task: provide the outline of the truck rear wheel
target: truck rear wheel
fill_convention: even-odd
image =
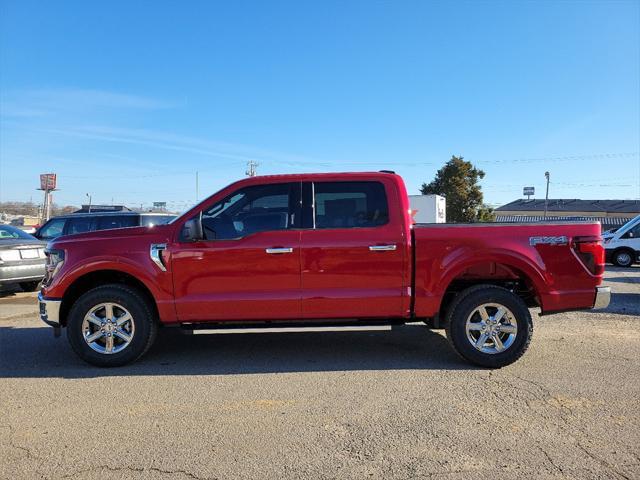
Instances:
[[[458,354],[470,362],[484,367],[498,368],[511,364],[520,358],[529,346],[533,331],[533,324],[529,310],[521,298],[504,288],[491,285],[478,285],[461,292],[448,310],[446,331],[448,339]]]
[[[90,290],[79,297],[70,310],[67,328],[67,337],[74,351],[86,362],[101,367],[112,367],[125,365],[141,357],[152,346],[157,330],[157,324],[148,301],[136,290],[127,286],[118,284],[110,284]]]

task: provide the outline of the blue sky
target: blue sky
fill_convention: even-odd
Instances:
[[[522,196],[522,187],[532,185],[544,196],[544,170],[551,171],[551,198],[640,198],[640,1],[439,2],[419,1],[216,2],[212,1],[58,2],[3,0],[0,6],[0,200],[39,200],[38,173],[58,172],[60,191],[54,196],[58,203],[79,205],[92,193],[94,203],[148,204],[160,200],[179,210],[195,202],[195,171],[199,171],[201,197],[244,175],[247,160],[259,161],[258,173],[271,173],[394,169],[404,176],[411,194],[454,154],[463,156],[487,172],[482,184],[488,204],[502,204]]]

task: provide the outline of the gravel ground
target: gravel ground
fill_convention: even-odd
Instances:
[[[388,332],[278,333],[185,336],[165,331],[150,352],[135,365],[110,370],[96,369],[81,362],[71,351],[65,338],[53,339],[52,330],[38,321],[34,294],[5,291],[0,297],[0,478],[148,479],[337,478],[512,478],[640,478],[640,268],[608,269],[606,282],[614,289],[612,305],[605,311],[568,313],[535,319],[534,339],[528,353],[515,365],[492,371],[472,367],[455,356],[442,334],[414,324]]]

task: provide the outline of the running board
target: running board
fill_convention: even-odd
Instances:
[[[318,320],[296,321],[285,320],[273,321],[239,321],[205,322],[183,323],[179,325],[181,330],[187,333],[203,334],[207,333],[253,333],[270,332],[277,333],[310,332],[371,331],[389,331],[394,327],[406,324],[405,319],[389,319],[379,320],[375,319],[351,320],[333,320]]]
[[[342,332],[365,331],[392,331],[393,325],[364,325],[362,326],[338,326],[288,327],[253,327],[243,328],[239,327],[223,328],[207,328],[187,329],[188,332],[195,335],[206,334],[220,334],[261,333],[294,333],[317,332]]]

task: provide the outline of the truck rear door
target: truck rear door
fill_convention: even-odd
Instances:
[[[408,294],[404,267],[406,247],[399,208],[390,208],[390,205],[400,205],[393,182],[373,181],[317,181],[303,184],[304,228],[301,233],[302,297],[302,318],[358,318],[397,317],[403,315],[403,297]]]

